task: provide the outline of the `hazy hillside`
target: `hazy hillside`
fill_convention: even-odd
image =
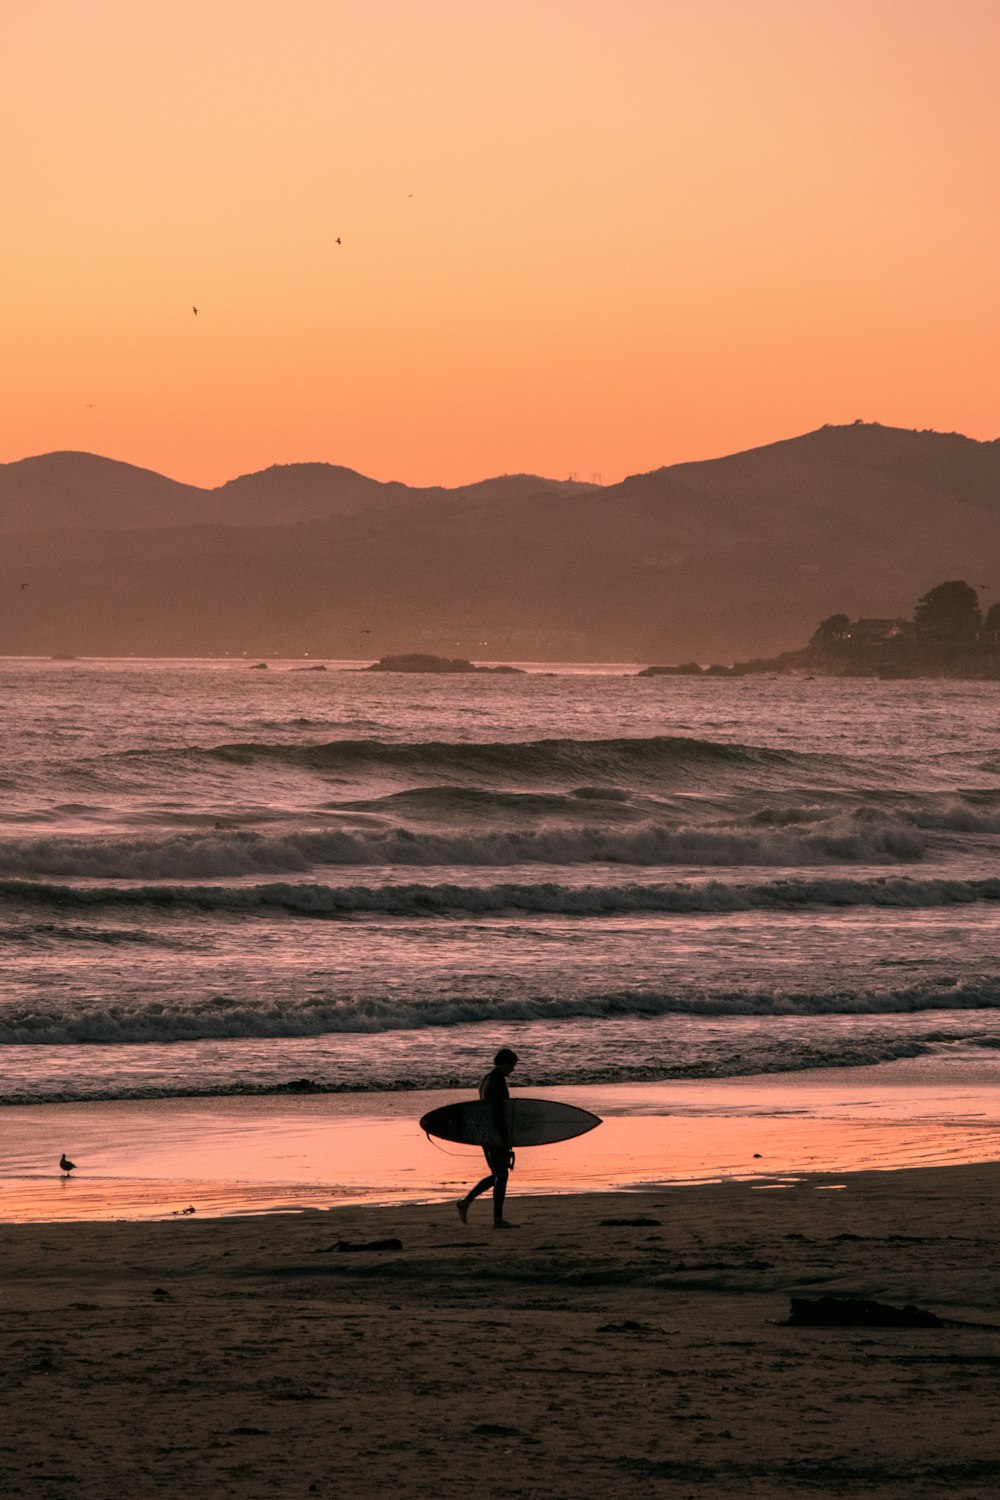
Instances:
[[[198,519],[198,500],[204,493],[150,471],[87,453],[57,452],[0,465],[0,534],[75,526],[122,528],[160,525]]]
[[[382,483],[343,467],[322,463],[276,465],[209,490],[179,483],[147,470],[87,453],[58,452],[0,465],[0,535],[39,529],[92,528],[128,530],[190,524],[264,526],[292,523],[432,498],[512,498],[544,492],[581,493],[594,487],[528,475],[503,475],[457,489],[413,488],[397,482]]]
[[[800,646],[822,616],[842,610],[852,616],[909,613],[917,596],[942,579],[960,577],[1000,592],[1000,445],[949,435],[856,425],[827,429],[723,459],[662,469],[598,491],[515,475],[451,491],[384,485],[330,465],[286,465],[205,492],[88,455],[53,455],[0,469],[0,515],[6,535],[0,555],[0,652],[380,655],[414,649],[481,659],[578,658],[731,660]],[[39,514],[32,513],[23,477],[35,479],[47,467],[61,470],[62,509],[39,490]],[[67,479],[74,462],[84,478],[75,492]],[[87,522],[70,530],[73,513]]]

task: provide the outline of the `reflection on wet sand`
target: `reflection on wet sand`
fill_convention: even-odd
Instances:
[[[346,1204],[428,1203],[457,1196],[479,1158],[477,1149],[428,1141],[415,1124],[420,1115],[453,1095],[414,1093],[153,1101],[13,1108],[0,1111],[6,1147],[0,1186],[1,1217],[7,1221],[157,1217],[192,1208],[201,1215],[319,1210]],[[545,1091],[604,1116],[600,1129],[583,1138],[520,1151],[511,1196],[604,1191],[732,1179],[773,1186],[803,1176],[994,1160],[1000,1126],[1000,1087],[991,1080],[942,1083],[918,1063],[904,1062],[866,1070],[844,1070],[761,1079],[612,1086]],[[51,1168],[61,1143],[70,1143],[80,1166],[71,1180]]]

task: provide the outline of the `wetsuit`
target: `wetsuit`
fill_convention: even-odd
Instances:
[[[487,1162],[495,1177],[503,1176],[505,1189],[510,1167],[510,1143],[507,1108],[510,1095],[505,1075],[495,1067],[483,1077],[479,1087],[480,1098],[489,1108],[492,1131],[496,1139],[483,1147]]]

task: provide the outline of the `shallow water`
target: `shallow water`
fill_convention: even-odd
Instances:
[[[0,1177],[0,1216],[5,1222],[123,1218],[323,1210],[352,1203],[445,1202],[458,1198],[485,1171],[480,1151],[426,1139],[416,1123],[420,1115],[455,1095],[418,1093],[332,1095],[303,1098],[178,1099],[0,1108],[5,1151]],[[931,1059],[766,1078],[574,1087],[546,1093],[602,1115],[603,1123],[587,1135],[552,1146],[520,1149],[511,1181],[509,1202],[536,1194],[617,1190],[733,1179],[770,1192],[806,1180],[827,1191],[830,1174],[995,1161],[1000,1123],[1000,1067],[971,1058],[966,1070]],[[60,1173],[56,1163],[69,1142],[78,1167],[70,1177]]]

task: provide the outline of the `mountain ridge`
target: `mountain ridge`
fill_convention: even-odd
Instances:
[[[213,512],[198,489],[193,511],[185,488],[154,474],[148,488],[170,525],[148,524],[152,501],[131,503],[143,524],[51,526],[6,534],[0,557],[0,653],[138,654],[380,656],[418,652],[480,660],[728,661],[776,655],[807,638],[821,617],[843,610],[855,617],[899,613],[942,578],[964,578],[1000,598],[1000,443],[865,424],[823,428],[740,454],[659,468],[600,488],[508,476],[454,489],[384,484],[342,469],[374,500],[331,511],[324,497],[332,466],[280,466],[226,483],[226,506]],[[126,488],[133,470],[86,465],[93,509],[107,523],[121,496],[100,494],[99,474]],[[284,485],[293,500],[267,502]]]
[[[141,466],[83,451],[57,450],[0,465],[0,534],[60,527],[96,526],[126,529],[189,524],[266,525],[345,514],[355,510],[435,498],[508,498],[540,493],[583,493],[595,486],[525,474],[493,476],[461,487],[409,486],[399,481],[378,481],[345,466],[321,462],[279,464],[238,476],[212,488],[190,485]]]

